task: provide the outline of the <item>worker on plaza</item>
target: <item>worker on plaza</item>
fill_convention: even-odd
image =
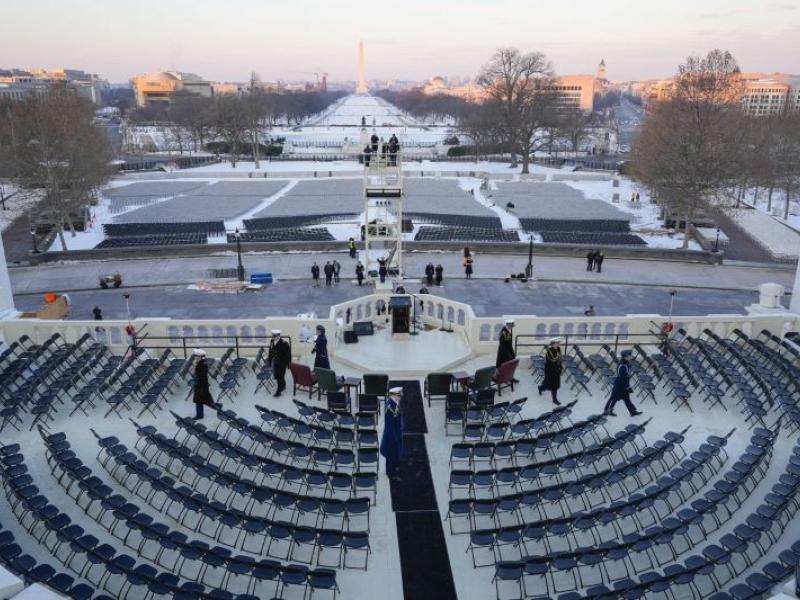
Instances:
[[[201,349],[195,349],[192,354],[195,360],[195,366],[193,384],[193,401],[196,411],[195,420],[202,420],[204,417],[204,406],[215,407],[215,404],[210,393],[208,365],[206,361],[206,352]]]
[[[363,151],[364,155],[364,165],[368,167],[370,165],[370,161],[372,150],[371,146],[368,144],[364,149]]]
[[[378,151],[380,138],[376,135],[378,134],[373,133],[370,139],[371,143],[371,149],[372,153],[377,153]]]
[[[506,362],[512,360],[516,357],[513,344],[513,333],[514,321],[510,319],[506,319],[503,327],[500,331],[499,338],[499,342],[496,360],[496,368],[500,368],[501,365]]]
[[[435,269],[432,263],[428,263],[425,268],[426,281],[428,286],[432,286],[433,284]]]
[[[314,368],[330,369],[330,365],[327,348],[327,339],[325,333],[325,328],[321,325],[317,325],[316,330],[316,334],[314,340],[314,347],[311,352],[315,355]]]
[[[100,307],[99,306],[95,306],[92,310],[94,320],[98,321],[103,320],[102,311]]]
[[[587,254],[586,256],[587,262],[587,266],[586,270],[589,271],[593,271],[594,269],[594,262],[595,256],[594,251],[590,250]]]
[[[332,286],[333,272],[333,266],[330,261],[327,261],[324,267],[323,266],[323,270],[325,277],[325,286]]]
[[[631,416],[635,416],[643,414],[635,408],[630,399],[630,394],[632,390],[630,386],[630,358],[633,352],[629,349],[621,351],[621,359],[617,369],[617,373],[614,380],[610,397],[604,408],[604,414],[608,415],[615,416],[614,409],[616,404],[620,399],[624,402]]]
[[[596,267],[596,272],[602,272],[602,266],[604,259],[604,254],[598,249],[595,253],[594,260]]]
[[[358,262],[355,269],[355,271],[359,287],[360,285],[361,287],[364,279],[364,267],[360,260]]]
[[[341,266],[337,259],[336,261],[335,258],[332,264],[334,282],[338,284],[340,281],[340,274]]]
[[[584,316],[586,316],[591,317],[596,316],[596,312],[594,308],[594,305],[589,305],[589,306],[584,312]]]
[[[399,151],[399,143],[398,138],[393,133],[389,140],[389,166],[397,166],[397,155]]]
[[[392,387],[389,392],[385,405],[384,418],[384,427],[380,447],[380,453],[385,459],[386,476],[393,480],[400,481],[398,470],[403,451],[403,431],[401,405],[402,387]]]
[[[280,330],[271,330],[271,339],[268,351],[268,362],[271,366],[272,372],[277,384],[277,388],[274,397],[279,397],[286,388],[286,381],[285,376],[286,370],[291,361],[291,349],[288,342],[282,338]]]
[[[560,388],[560,381],[563,368],[563,362],[559,338],[552,338],[547,349],[545,351],[544,376],[542,383],[538,387],[539,396],[545,390],[550,390],[553,404],[560,405],[557,396],[558,389]]]
[[[314,287],[319,287],[320,269],[316,262],[314,262],[311,268],[312,279]]]
[[[443,268],[441,264],[437,264],[435,268],[435,281],[437,286],[441,286],[441,284],[443,277]]]
[[[383,257],[378,259],[379,267],[378,274],[379,272],[380,283],[384,283],[388,273],[387,264],[387,258]]]
[[[348,248],[350,256],[350,258],[356,258],[357,249],[356,248],[356,243],[353,237],[350,237],[348,241]]]
[[[471,255],[469,256],[465,256],[464,261],[465,273],[466,279],[471,279],[473,272],[473,259]]]

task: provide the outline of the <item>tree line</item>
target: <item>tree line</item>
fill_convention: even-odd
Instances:
[[[648,188],[667,214],[675,216],[688,227],[702,212],[711,209],[725,210],[739,205],[749,194],[757,194],[760,189],[767,190],[770,211],[774,192],[779,189],[784,195],[783,217],[788,219],[790,202],[797,197],[800,180],[800,113],[787,110],[772,116],[751,116],[743,110],[741,100],[745,85],[738,64],[729,51],[713,50],[704,57],[692,56],[679,66],[669,98],[650,103],[645,120],[632,145],[631,174]],[[684,248],[688,243],[688,236],[684,235]]]
[[[321,112],[344,95],[344,92],[326,91],[305,91],[280,94],[266,91],[259,84],[257,76],[252,75],[246,90],[241,94],[222,94],[212,97],[205,97],[183,91],[175,93],[166,107],[146,107],[130,112],[128,119],[131,124],[154,124],[167,130],[181,153],[190,148],[194,151],[208,149],[209,141],[219,142],[210,148],[224,151],[234,168],[242,154],[254,160],[258,169],[265,149],[263,143],[267,140],[271,128],[280,124],[299,126],[308,118]]]

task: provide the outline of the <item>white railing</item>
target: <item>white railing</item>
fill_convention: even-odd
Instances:
[[[371,294],[332,306],[327,318],[274,317],[240,320],[137,319],[132,322],[137,332],[137,342],[148,348],[169,347],[177,354],[190,351],[196,345],[207,345],[211,356],[222,354],[223,348],[236,346],[244,357],[253,355],[258,347],[267,344],[270,330],[278,329],[292,340],[293,354],[305,362],[311,347],[301,343],[301,328],[312,335],[317,324],[326,326],[331,355],[335,355],[338,344],[342,342],[342,333],[356,321],[368,321],[385,326],[390,314],[377,310],[381,303],[388,304],[390,295]],[[413,298],[418,322],[434,327],[444,327],[463,332],[474,354],[490,354],[496,351],[499,332],[506,318],[515,319],[514,335],[523,337],[526,348],[556,336],[569,339],[570,343],[600,344],[605,343],[621,345],[639,343],[668,319],[664,315],[646,314],[594,317],[539,317],[531,315],[506,315],[478,318],[470,305],[433,295],[408,294]],[[57,332],[69,343],[87,333],[110,346],[114,352],[124,353],[133,339],[126,333],[127,320],[71,321],[26,319],[0,320],[0,333],[8,343],[26,334],[37,344]],[[673,316],[674,329],[684,328],[690,336],[698,336],[706,328],[723,337],[728,337],[735,328],[752,337],[766,329],[781,338],[787,331],[800,329],[800,315],[785,312],[776,314],[685,316]]]

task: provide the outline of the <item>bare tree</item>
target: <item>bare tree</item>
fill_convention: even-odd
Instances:
[[[737,178],[741,168],[746,128],[741,126],[743,117],[740,107],[741,82],[738,65],[729,52],[714,50],[704,58],[691,57],[679,68],[671,98],[654,104],[632,146],[634,175],[665,203],[667,211],[675,214],[688,226],[701,208],[717,201],[721,192],[726,191]],[[688,235],[684,235],[683,247],[688,248]]]
[[[248,125],[247,112],[244,102],[237,96],[228,94],[215,97],[214,108],[214,132],[225,142],[232,167],[235,169],[241,149],[244,144]]]
[[[247,95],[244,99],[247,123],[247,134],[249,138],[256,169],[260,169],[260,147],[261,135],[269,121],[270,104],[267,98],[259,84],[259,77],[254,71],[251,75]]]
[[[173,123],[171,129],[182,128],[180,134],[183,138],[187,133],[191,138],[192,148],[195,153],[199,149],[204,147],[205,140],[213,125],[213,99],[185,91],[181,91],[174,94],[171,100],[167,118]]]
[[[489,63],[484,66],[478,78],[478,83],[482,87],[487,98],[497,103],[501,109],[502,121],[507,139],[512,148],[519,150],[522,155],[522,173],[528,174],[531,153],[546,144],[546,136],[536,137],[539,130],[553,122],[556,113],[557,95],[553,90],[552,81],[552,68],[544,53],[536,52],[524,54],[513,48],[501,48],[496,51]]]
[[[470,111],[459,119],[459,129],[473,141],[475,148],[475,161],[478,163],[482,148],[485,150],[490,147],[496,147],[502,139],[501,116],[497,103],[490,100],[481,104],[471,105]]]
[[[94,108],[89,100],[79,97],[72,89],[57,84],[42,95],[32,95],[21,101],[11,104],[0,115],[0,162],[22,194],[29,194],[40,199],[33,212],[35,222],[51,225],[57,231],[63,251],[67,249],[64,230],[67,226],[75,235],[74,220],[81,215],[85,207],[95,196],[98,189],[107,182],[111,174],[109,163],[112,154],[104,133],[93,124]]]
[[[581,143],[589,137],[590,126],[592,123],[592,115],[578,110],[563,111],[558,117],[555,128],[558,135],[569,141],[572,152],[577,153],[580,147]]]

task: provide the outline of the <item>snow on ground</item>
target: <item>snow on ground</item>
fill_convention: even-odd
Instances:
[[[780,190],[774,190],[772,196],[771,211],[769,208],[768,192],[762,189],[756,194],[752,190],[749,195],[748,202],[760,211],[770,215],[776,220],[791,227],[800,232],[800,201],[796,200],[790,200],[788,219],[783,218],[786,211],[786,197],[784,192]]]
[[[5,209],[0,208],[0,231],[4,231],[8,227],[18,218],[33,207],[38,201],[38,196],[30,193],[19,193],[15,186],[5,183],[0,183],[5,199]]]
[[[665,233],[647,232],[649,233],[637,232],[636,234],[646,242],[648,246],[653,248],[674,249],[679,249],[682,247],[684,236],[679,233],[674,234],[663,232]],[[688,249],[698,251],[703,249],[695,240],[689,240]]]
[[[759,210],[745,209],[735,209],[728,212],[729,216],[739,224],[758,244],[764,248],[774,257],[780,259],[786,259],[797,258],[800,254],[800,233],[787,225],[778,221],[773,217]]]

